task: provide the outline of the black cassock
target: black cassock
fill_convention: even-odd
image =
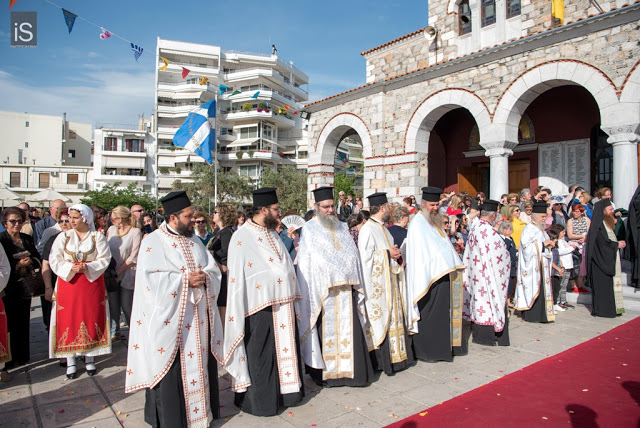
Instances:
[[[354,315],[352,318],[353,345],[354,355],[354,378],[345,378],[322,380],[322,369],[317,369],[307,366],[307,371],[316,384],[326,387],[338,387],[342,386],[359,387],[367,386],[373,382],[374,372],[370,358],[365,338],[359,318],[356,314],[358,313],[357,302],[359,296],[357,290],[352,290],[352,310]],[[322,343],[322,314],[320,314],[316,323],[318,335]]]
[[[640,250],[640,186],[638,186],[630,202],[628,210],[629,216],[627,221],[626,232],[627,253],[633,265],[631,280],[632,284],[636,287],[640,287],[640,264],[638,260],[638,254]]]
[[[420,316],[418,323],[418,334],[412,335],[412,345],[416,359],[431,362],[443,361],[452,362],[454,356],[467,355],[467,346],[466,341],[462,340],[462,347],[452,347],[451,334],[451,289],[450,278],[448,274],[432,284],[427,294],[418,301],[418,308]]]
[[[498,346],[509,346],[510,344],[508,327],[509,327],[508,307],[505,303],[505,324],[503,330],[500,332],[496,333],[493,325],[479,325],[472,322],[472,332],[473,342],[479,344],[489,346],[494,346],[497,341]]]
[[[262,310],[245,318],[245,335],[244,340],[247,357],[247,362],[251,385],[245,393],[235,393],[234,404],[246,413],[258,416],[274,416],[283,407],[295,406],[301,402],[304,396],[304,385],[301,385],[299,393],[281,394],[280,390],[279,375],[273,328],[273,318],[272,305]],[[295,335],[300,379],[303,379],[297,324]]]
[[[614,318],[617,314],[614,293],[613,278],[615,274],[618,249],[618,242],[611,241],[606,234],[606,230],[603,226],[593,232],[597,233],[595,244],[590,254],[590,262],[587,267],[588,274],[592,290],[592,300],[593,298],[592,313],[593,316],[607,317]]]
[[[144,414],[145,422],[156,428],[162,428],[187,427],[187,421],[184,392],[182,380],[180,358],[180,351],[178,351],[169,370],[160,382],[153,388],[146,389],[146,396]],[[218,385],[217,362],[209,350],[208,355],[208,368],[210,403],[213,419],[219,418],[219,394]]]
[[[546,311],[546,302],[545,295],[544,284],[541,283],[539,292],[530,310],[522,311],[522,317],[524,321],[534,323],[545,323],[549,322]]]

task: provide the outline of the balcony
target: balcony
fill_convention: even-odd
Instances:
[[[164,126],[159,126],[157,131],[159,140],[160,139],[173,139],[175,132],[179,129],[181,125],[177,125],[172,127]]]
[[[201,74],[205,74],[209,76],[216,76],[220,74],[218,68],[213,66],[204,66],[197,64],[179,61],[171,61],[165,70],[159,72],[162,73],[181,73],[183,67],[187,68],[193,73]],[[164,66],[164,62],[160,61],[158,64],[158,68]]]
[[[298,86],[291,84],[290,79],[278,71],[273,69],[265,68],[250,68],[238,70],[224,74],[225,79],[227,82],[237,84],[243,81],[265,79],[277,85],[293,94],[296,102],[303,102],[308,100],[308,92]]]
[[[139,169],[146,170],[146,153],[144,152],[109,151],[102,151],[102,168]]]
[[[157,107],[158,117],[174,118],[181,117],[185,117],[194,110],[199,107],[200,104],[186,104],[184,105],[169,106],[163,105],[158,105]]]
[[[287,161],[277,152],[265,150],[253,150],[252,156],[248,153],[252,150],[229,150],[218,154],[218,159],[221,161],[227,160],[232,161],[241,161],[264,160],[277,161],[281,163],[283,161]],[[242,157],[238,159],[238,154],[240,152],[242,153]]]
[[[103,167],[100,176],[95,178],[102,180],[117,181],[126,182],[147,181],[146,171],[142,169],[117,168],[113,167]]]
[[[293,128],[295,124],[294,120],[282,115],[270,111],[267,113],[264,111],[259,112],[254,109],[247,112],[240,110],[233,110],[220,114],[220,120],[237,121],[246,121],[267,120],[281,128]]]

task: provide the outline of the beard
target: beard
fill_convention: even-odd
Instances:
[[[603,219],[603,221],[608,228],[612,230],[614,230],[616,221],[615,221],[614,217],[606,215],[605,215]]]
[[[176,226],[176,232],[177,232],[181,235],[189,238],[193,236],[194,234],[194,228],[192,223],[185,224],[178,220],[178,222]]]
[[[439,213],[438,209],[434,211],[423,211],[423,214],[427,220],[429,224],[435,227],[443,229],[443,216]]]
[[[339,221],[336,214],[325,214],[318,210],[316,212],[316,216],[320,224],[326,228],[331,230],[335,230],[339,225]]]
[[[385,212],[382,216],[382,221],[385,223],[389,223],[391,216],[392,215],[388,212]]]
[[[270,211],[269,212],[264,218],[264,222],[265,226],[268,230],[275,230],[276,228],[280,223],[279,219],[276,216],[272,215]]]

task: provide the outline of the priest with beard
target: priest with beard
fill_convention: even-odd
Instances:
[[[595,204],[586,243],[586,258],[587,270],[592,290],[592,316],[613,318],[624,313],[621,265],[619,250],[625,248],[625,242],[617,240],[614,232],[615,224],[614,209],[609,199],[602,199]]]
[[[357,248],[346,224],[339,221],[336,212],[332,187],[321,187],[313,191],[316,216],[303,226],[298,253],[297,276],[302,298],[298,303],[299,327],[302,356],[312,379],[320,386],[368,386],[373,380],[374,374],[368,351],[369,347],[366,334],[368,330],[365,303],[365,293],[361,267]]]
[[[499,234],[492,228],[498,214],[498,202],[493,200],[486,200],[482,205],[479,221],[471,231],[468,238],[463,257],[465,267],[464,276],[463,311],[463,319],[471,321],[473,342],[483,345],[494,346],[496,342],[500,346],[509,346],[507,295],[511,269],[511,259],[505,243]]]
[[[219,398],[217,374],[217,361],[222,361],[222,326],[216,302],[220,288],[221,274],[213,258],[198,238],[194,236],[194,211],[185,191],[168,193],[161,201],[168,220],[146,237],[137,260],[136,283],[136,296],[133,303],[128,350],[125,391],[129,393],[146,387],[145,421],[155,427],[208,427],[212,419],[219,417]]]
[[[232,390],[236,393],[234,403],[244,412],[258,416],[275,416],[281,408],[296,405],[303,399],[302,368],[299,356],[299,345],[294,304],[301,297],[292,261],[282,241],[275,230],[279,223],[280,211],[275,188],[263,188],[253,191],[254,216],[233,234],[228,251],[228,283],[227,306],[225,317],[224,366],[232,377]]]
[[[639,288],[640,286],[640,264],[638,258],[638,254],[640,250],[640,186],[638,186],[630,202],[628,209],[628,217],[626,229],[626,243],[627,241],[629,259],[633,265],[631,277],[631,282],[634,287]]]
[[[467,351],[466,344],[462,339],[462,275],[464,267],[459,257],[441,226],[442,220],[439,211],[439,202],[442,189],[435,187],[423,187],[422,191],[421,212],[410,221],[407,237],[406,260],[408,299],[409,330],[412,335],[413,350],[417,359],[429,362],[445,361],[452,362],[455,355],[465,355]]]
[[[550,240],[545,230],[548,204],[544,202],[534,202],[531,218],[531,222],[523,228],[520,241],[516,287],[514,299],[514,309],[521,311],[524,321],[530,322],[543,323],[555,321],[551,283],[552,248],[556,245],[556,241]]]
[[[385,193],[376,193],[367,197],[369,201],[371,218],[359,229],[358,248],[362,265],[366,299],[365,304],[370,325],[369,340],[372,346],[371,358],[374,369],[383,371],[389,376],[415,364],[406,327],[407,301],[403,266],[397,262],[402,255],[385,225],[390,220],[391,208]]]

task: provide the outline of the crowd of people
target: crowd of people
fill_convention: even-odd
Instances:
[[[633,262],[632,283],[638,287],[638,233],[640,186],[627,209],[614,207],[608,187],[597,190],[594,199],[580,186],[570,186],[568,194],[556,195],[542,187],[490,200],[484,194],[446,193],[435,187],[423,187],[419,203],[413,195],[392,204],[382,192],[359,198],[324,186],[313,191],[314,207],[301,217],[296,213],[281,213],[275,188],[254,190],[251,208],[243,212],[228,203],[217,206],[211,215],[192,205],[185,192],[172,192],[161,200],[165,217],[161,222],[139,205],[111,209],[53,201],[42,217],[25,203],[2,211],[0,241],[0,381],[10,381],[10,370],[29,362],[29,318],[35,277],[40,275],[44,284],[41,299],[43,321],[49,335],[49,354],[65,368],[68,379],[78,377],[77,361],[82,361],[89,377],[97,373],[95,357],[111,353],[112,342],[124,339],[127,349],[126,392],[146,390],[145,420],[153,426],[206,426],[219,415],[218,376],[230,379],[237,407],[252,415],[267,416],[300,403],[305,393],[302,379],[305,372],[321,387],[368,386],[378,371],[390,376],[421,361],[449,361],[468,353],[468,340],[487,346],[509,346],[509,318],[516,315],[528,322],[554,322],[557,314],[574,308],[566,293],[591,294],[593,316],[614,317],[623,314],[621,256]],[[119,330],[126,323],[128,336]]]

